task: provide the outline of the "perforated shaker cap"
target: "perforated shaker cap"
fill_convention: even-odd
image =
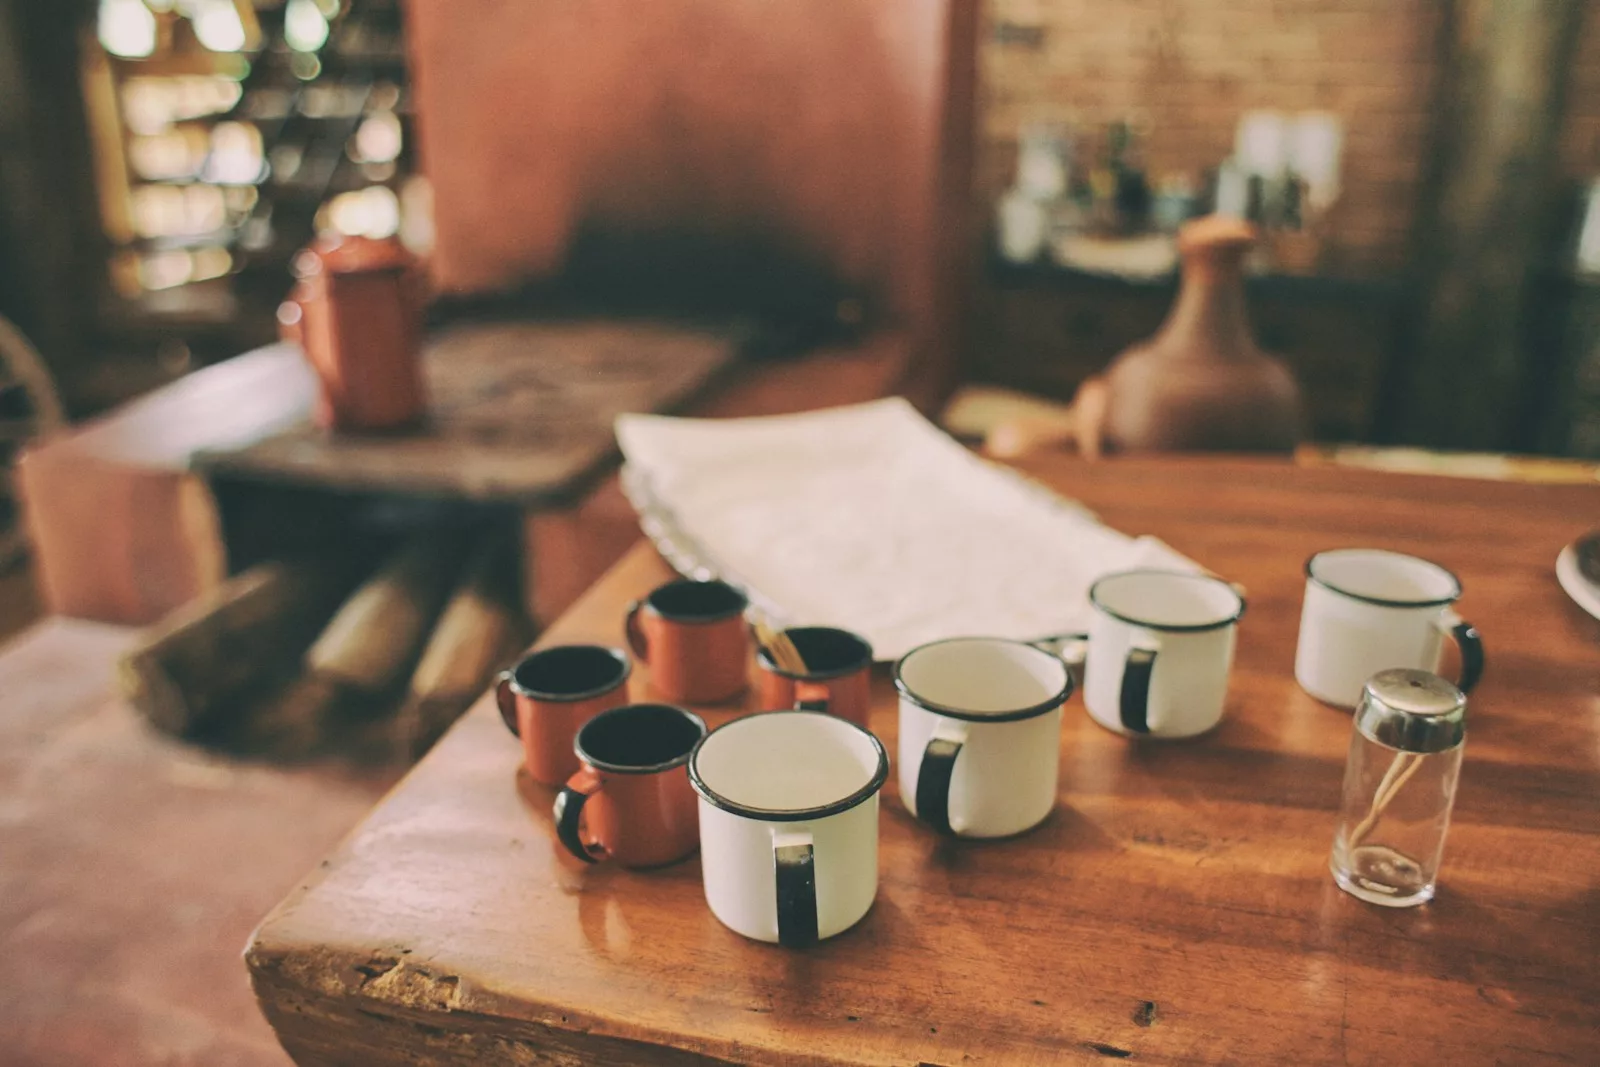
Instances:
[[[1430,672],[1413,669],[1389,669],[1377,673],[1367,682],[1355,714],[1355,726],[1366,737],[1394,749],[1422,753],[1445,751],[1461,743],[1465,733],[1466,698],[1456,686]]]

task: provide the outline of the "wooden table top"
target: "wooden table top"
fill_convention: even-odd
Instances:
[[[279,408],[271,419],[258,419],[260,430],[197,453],[195,463],[212,476],[385,493],[415,494],[525,504],[563,503],[586,489],[595,475],[613,465],[617,449],[612,425],[620,412],[674,411],[692,398],[735,359],[739,346],[735,335],[648,322],[574,320],[478,323],[449,327],[427,338],[422,358],[429,406],[427,425],[408,433],[330,435],[310,424],[310,409],[315,387],[300,351],[288,345],[273,346],[272,372],[295,387],[277,390]],[[263,390],[254,380],[236,403],[254,409]],[[242,357],[265,367],[265,351]],[[199,373],[219,374],[226,364]]]
[[[976,1064],[1093,1063],[1122,1059],[1161,1064],[1600,1063],[1600,625],[1566,599],[1552,573],[1557,551],[1600,518],[1600,487],[1506,484],[1228,459],[1124,459],[1092,465],[1058,456],[1023,467],[1128,533],[1150,533],[1250,589],[1225,721],[1211,735],[1189,742],[1131,742],[1093,725],[1075,696],[1065,717],[1059,809],[1035,832],[1000,842],[942,841],[905,814],[891,774],[881,814],[881,886],[875,906],[856,928],[807,952],[748,942],[720,926],[703,903],[698,860],[655,872],[575,868],[552,842],[548,791],[517,778],[518,747],[484,700],[262,925],[246,956],[261,1004],[301,1064],[634,1063]],[[1318,549],[1356,544],[1420,553],[1458,572],[1466,588],[1460,611],[1484,631],[1490,666],[1472,702],[1463,777],[1435,901],[1410,911],[1371,907],[1337,890],[1327,866],[1351,722],[1298,691],[1291,674],[1306,557]],[[623,605],[669,575],[652,550],[642,544],[552,628],[543,641],[620,640]],[[872,726],[894,752],[894,695],[880,675]]]

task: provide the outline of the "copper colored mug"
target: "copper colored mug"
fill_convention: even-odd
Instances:
[[[636,656],[650,668],[650,683],[655,692],[668,700],[694,704],[717,703],[734,697],[746,689],[751,640],[743,615],[749,601],[741,591],[721,581],[678,580],[660,586],[643,600],[631,603],[625,620],[627,638]]]
[[[297,283],[277,313],[283,339],[300,346],[320,381],[315,421],[325,428],[339,430],[385,430],[406,427],[421,420],[426,408],[420,356],[424,304],[423,277],[417,263],[398,241],[351,237],[324,237],[304,250],[294,260]]]
[[[537,650],[498,677],[496,689],[497,704],[507,728],[522,741],[526,771],[532,779],[546,785],[560,785],[580,766],[572,745],[579,729],[598,714],[626,703],[631,664],[623,650],[594,645],[566,645]]]
[[[796,707],[827,712],[867,729],[871,700],[872,647],[864,638],[845,630],[825,627],[797,627],[784,631],[807,666],[806,673],[798,674],[779,669],[765,649],[758,650],[756,658],[759,674],[760,703],[763,708],[776,709]]]
[[[587,862],[611,860],[628,867],[656,867],[687,858],[699,845],[698,804],[687,773],[688,759],[707,731],[704,722],[691,712],[666,704],[635,704],[609,710],[593,718],[579,730],[573,747],[582,767],[570,778],[554,802],[552,814],[560,841],[574,855]]]

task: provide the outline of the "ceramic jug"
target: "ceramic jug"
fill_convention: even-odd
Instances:
[[[422,276],[414,259],[397,240],[354,237],[322,237],[295,257],[296,285],[279,309],[278,318],[284,340],[300,345],[318,377],[320,388],[316,412],[317,424],[333,430],[386,430],[402,428],[420,421],[426,408],[420,361],[420,341],[423,305]]]
[[[1183,277],[1177,301],[1156,336],[1121,353],[1102,375],[1083,384],[1075,404],[1080,448],[1091,456],[1103,451],[1291,451],[1299,441],[1301,404],[1298,386],[1286,366],[1257,347],[1248,325],[1242,263],[1256,236],[1253,226],[1239,219],[1211,216],[1186,223],[1178,235]]]

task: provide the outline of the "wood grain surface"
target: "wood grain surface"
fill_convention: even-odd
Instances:
[[[264,921],[246,955],[257,994],[285,1046],[301,1064],[633,1063],[1006,1064],[1133,1062],[1160,1064],[1592,1064],[1600,1061],[1600,624],[1570,604],[1553,579],[1557,551],[1600,517],[1600,488],[1492,483],[1229,459],[1140,459],[1091,464],[1054,456],[1023,468],[1127,532],[1153,534],[1250,590],[1225,720],[1198,741],[1131,743],[1092,724],[1075,696],[1063,726],[1060,805],[1037,831],[1005,842],[943,842],[904,813],[891,775],[881,819],[881,883],[876,905],[858,927],[805,953],[747,941],[721,927],[704,906],[697,860],[650,873],[569,865],[550,835],[549,794],[517,776],[518,746],[481,700],[355,833]],[[1338,891],[1327,870],[1350,718],[1301,694],[1291,678],[1305,558],[1318,549],[1354,544],[1417,552],[1457,571],[1467,590],[1459,608],[1485,633],[1490,667],[1472,702],[1463,779],[1435,902],[1406,912],[1368,906]],[[543,639],[620,641],[623,604],[669,575],[651,549],[641,545],[593,588]],[[893,751],[895,703],[880,668],[872,725]]]
[[[309,423],[309,397],[301,421],[197,454],[196,462],[211,476],[289,482],[338,489],[427,494],[472,500],[531,504],[569,498],[615,461],[616,445],[611,426],[622,412],[674,410],[688,401],[738,354],[735,337],[661,323],[576,321],[475,323],[447,329],[427,339],[422,356],[429,410],[422,430],[402,434],[327,434]],[[301,375],[299,350],[281,345],[270,350]]]

